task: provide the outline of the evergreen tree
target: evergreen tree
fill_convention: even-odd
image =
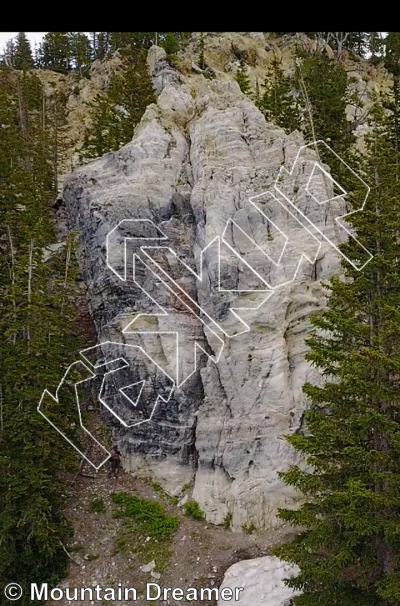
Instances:
[[[108,55],[110,48],[109,36],[109,32],[99,32],[97,38],[97,45],[94,54],[95,59],[104,59]]]
[[[381,32],[368,32],[368,50],[371,56],[370,56],[369,60],[373,62],[379,61],[382,57],[384,48],[383,38]]]
[[[110,52],[120,51],[124,54],[131,54],[131,51],[149,49],[152,45],[154,41],[154,35],[150,32],[110,32]]]
[[[400,75],[400,32],[389,32],[385,39],[385,61],[384,65],[395,77]]]
[[[69,35],[69,41],[70,57],[74,65],[79,72],[80,75],[87,74],[92,60],[92,49],[89,38],[86,34],[79,32],[71,32]]]
[[[351,32],[348,37],[346,41],[346,48],[352,51],[358,55],[364,58],[368,45],[368,32]]]
[[[167,32],[164,39],[162,43],[162,46],[166,52],[167,56],[175,55],[178,52],[179,48],[179,44],[174,33],[172,32]]]
[[[70,41],[66,32],[49,32],[44,37],[40,49],[40,61],[41,67],[64,73],[68,72],[70,68],[70,56],[71,58]]]
[[[325,53],[299,53],[299,57],[297,56],[295,82],[300,94],[301,105],[303,106],[302,129],[308,142],[323,140],[343,159],[355,162],[352,151],[352,146],[355,140],[352,125],[347,119],[346,112],[349,103],[358,104],[357,94],[350,91],[351,82],[342,63],[329,58]],[[335,165],[330,167],[340,182],[339,173],[342,169],[342,163],[333,161]],[[321,157],[322,162],[325,157]]]
[[[235,79],[239,86],[242,92],[246,94],[251,94],[251,88],[249,76],[248,77],[246,66],[243,60],[241,60],[239,67],[235,76]]]
[[[393,114],[385,112],[376,104],[371,114],[372,130],[367,140],[368,155],[364,172],[374,179],[367,210],[354,214],[351,222],[359,240],[375,257],[359,272],[343,260],[345,279],[333,278],[329,284],[329,309],[311,320],[316,331],[308,340],[311,350],[307,357],[321,372],[326,381],[322,387],[306,383],[303,388],[313,406],[306,414],[307,435],[293,435],[287,438],[289,443],[306,458],[310,471],[294,466],[280,475],[286,483],[303,492],[307,500],[298,510],[280,509],[280,518],[303,529],[295,539],[274,549],[275,555],[300,567],[301,573],[287,584],[304,593],[293,600],[296,606],[335,604],[342,606],[387,606],[400,603],[400,458],[400,397],[399,380],[400,358],[400,213],[398,201],[400,196],[398,137]],[[356,257],[353,240],[341,247],[348,258]]]
[[[113,52],[122,50],[131,49],[133,40],[133,32],[110,32],[110,51]]]
[[[154,36],[152,32],[132,32],[132,48],[138,50],[148,50],[154,43]]]
[[[300,128],[300,105],[298,100],[293,94],[293,83],[291,77],[285,77],[282,68],[281,63],[275,58],[271,63],[267,72],[264,85],[265,92],[257,104],[259,108],[265,116],[266,120],[275,124],[283,128],[289,133]]]
[[[34,64],[31,47],[30,43],[26,36],[25,32],[20,32],[16,38],[15,48],[13,60],[13,65],[15,69],[22,70],[30,70],[34,68]]]
[[[51,218],[51,206],[55,196],[55,185],[51,149],[42,119],[43,90],[37,76],[26,73],[18,74],[2,69],[0,73],[0,122],[2,129],[0,141],[0,295],[2,303],[0,312],[0,483],[0,582],[4,586],[17,576],[26,593],[19,602],[26,605],[30,602],[28,588],[33,579],[55,585],[65,574],[68,562],[64,547],[72,531],[63,514],[65,503],[65,483],[59,472],[76,470],[77,457],[53,428],[36,410],[44,387],[57,388],[61,370],[81,346],[74,323],[75,314],[64,286],[68,277],[65,252],[52,266],[43,261],[43,249],[55,239]],[[76,435],[70,425],[77,417],[72,388],[70,400],[55,408],[53,415],[58,425],[71,439]],[[0,604],[9,603],[2,595]]]
[[[123,72],[115,75],[112,79],[107,93],[103,96],[99,95],[90,105],[90,115],[93,126],[92,130],[86,135],[81,151],[81,158],[97,157],[109,151],[115,150],[132,140],[134,129],[139,122],[147,106],[155,101],[153,86],[148,70],[146,59],[147,53],[139,49],[125,59],[125,68]]]

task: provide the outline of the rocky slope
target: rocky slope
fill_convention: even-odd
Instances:
[[[110,153],[74,171],[65,182],[64,196],[72,229],[80,229],[80,261],[99,341],[118,343],[102,347],[106,356],[120,356],[124,344],[141,345],[169,376],[188,379],[176,389],[167,404],[161,403],[150,421],[124,428],[111,413],[104,411],[124,455],[124,467],[151,476],[171,494],[180,494],[183,485],[193,481],[193,498],[199,502],[209,522],[219,524],[229,519],[234,530],[246,527],[265,528],[277,525],[276,508],[296,501],[296,495],[279,481],[277,473],[296,460],[283,435],[302,430],[302,417],[307,404],[300,388],[304,381],[320,379],[304,359],[308,317],[325,303],[321,281],[338,272],[339,256],[315,231],[312,236],[284,208],[281,202],[261,195],[256,209],[248,200],[272,188],[283,164],[290,169],[303,142],[298,132],[289,136],[266,121],[233,80],[180,74],[167,63],[163,50],[154,46],[149,53],[149,65],[157,93],[157,103],[149,106],[131,142],[116,153]],[[312,204],[307,187],[317,157],[310,149],[297,163],[292,177],[284,185],[286,194],[331,238],[337,229],[331,205]],[[155,246],[169,246],[193,271],[182,266],[171,253],[141,252],[147,238],[161,237],[156,226],[169,241],[156,240]],[[124,378],[127,386],[146,379],[148,369],[132,360],[132,366]],[[258,211],[262,210],[289,237],[285,263],[275,266],[263,253],[278,261],[285,237]],[[124,220],[125,232],[110,242],[109,259],[117,270],[116,274],[107,264],[107,235]],[[314,183],[321,201],[333,196],[329,178]],[[127,281],[121,280],[117,273],[122,271],[123,238],[129,237]],[[220,288],[232,291],[259,290],[255,293],[218,293],[218,270],[221,277]],[[168,333],[179,331],[179,362],[175,363],[176,343]],[[263,305],[267,283],[278,287]],[[132,254],[140,256],[135,267],[136,283],[132,281]],[[155,313],[160,305],[169,317],[138,315]],[[126,221],[147,220],[147,228],[139,234],[139,224]],[[167,274],[175,280],[167,287],[159,282]],[[300,254],[307,254],[314,264],[304,259],[296,275]],[[251,330],[240,333],[243,319]],[[225,236],[217,250],[214,238]],[[232,314],[229,308],[252,308]],[[117,401],[117,409],[122,416],[124,403]],[[194,339],[202,349],[196,358]],[[336,210],[345,211],[341,199]]]
[[[205,36],[204,58],[207,66],[206,75],[214,74],[218,79],[232,81],[240,64],[240,57],[245,61],[252,88],[255,92],[257,83],[261,88],[268,68],[274,57],[281,61],[285,74],[293,73],[296,44],[311,51],[318,44],[301,33],[289,36],[277,36],[271,33],[251,32],[247,33],[229,32],[207,32]],[[35,71],[44,85],[46,97],[52,97],[57,91],[66,94],[68,98],[67,108],[67,122],[64,128],[63,136],[66,148],[60,159],[60,172],[66,173],[79,163],[78,151],[82,143],[85,133],[90,127],[89,108],[88,104],[98,93],[102,94],[107,87],[113,74],[120,70],[122,63],[121,55],[117,52],[113,57],[103,61],[95,60],[91,67],[89,78],[81,77],[74,73],[64,75],[46,70]],[[348,73],[354,80],[354,88],[367,109],[373,90],[385,90],[391,77],[381,64],[374,65],[366,59],[351,56],[344,51],[343,61]],[[185,48],[178,53],[177,63],[183,79],[192,88],[205,78],[198,65],[199,49],[199,34],[193,34]],[[366,111],[356,104],[347,106],[348,118],[362,118]],[[356,131],[361,147],[366,128],[365,120],[361,119]],[[327,45],[322,51],[330,55],[334,52]],[[162,86],[160,78],[155,81],[156,88]]]

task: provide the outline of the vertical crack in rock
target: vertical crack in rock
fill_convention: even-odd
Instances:
[[[99,342],[138,343],[163,366],[172,366],[175,344],[165,335],[122,333],[138,314],[149,314],[149,297],[133,283],[132,272],[123,283],[106,264],[106,237],[122,220],[149,219],[169,237],[167,243],[194,272],[200,273],[200,251],[223,233],[229,219],[244,227],[254,242],[271,241],[271,255],[279,253],[279,238],[273,228],[248,201],[272,187],[283,163],[289,170],[303,141],[298,133],[289,134],[267,122],[249,98],[242,94],[236,82],[179,74],[167,63],[164,50],[154,47],[149,51],[149,67],[156,89],[157,103],[149,105],[130,143],[74,171],[66,181],[64,197],[70,216],[70,227],[80,231],[80,263]],[[104,413],[123,449],[125,468],[154,477],[170,494],[178,494],[195,473],[194,497],[200,504],[210,522],[222,523],[229,512],[235,530],[250,522],[260,529],[277,525],[276,508],[294,502],[297,495],[278,479],[277,473],[297,461],[295,453],[281,436],[301,428],[307,403],[301,389],[303,382],[321,380],[318,374],[305,360],[304,340],[310,328],[307,318],[324,304],[323,281],[339,270],[339,255],[323,242],[315,269],[304,260],[293,283],[277,288],[271,298],[257,309],[242,314],[251,330],[237,336],[224,337],[224,346],[217,365],[204,354],[200,366],[180,388],[176,388],[168,404],[163,404],[150,422],[124,429],[110,413]],[[213,291],[218,262],[213,255],[205,255],[203,281],[158,252],[157,261],[228,334],[236,321],[230,310],[232,295]],[[231,227],[226,233],[239,257],[221,248],[221,277],[227,290],[260,288],[260,281],[242,260],[269,281],[278,271],[268,258],[251,246]],[[204,350],[216,353],[216,343],[186,305],[143,269],[149,291],[184,335],[180,350],[186,365],[193,362],[194,337],[202,341]],[[285,233],[290,232],[290,249],[302,245],[305,229],[288,223],[279,206],[268,206],[269,218]],[[300,164],[290,185],[290,195],[295,201],[308,180],[316,156],[312,150]],[[322,203],[309,216],[316,226],[327,223],[333,234],[337,225]],[[142,240],[128,240],[127,248],[131,273],[134,252],[150,265],[154,262],[141,253]],[[142,317],[140,321],[159,333],[168,325],[163,317]],[[143,378],[138,371],[132,371],[131,384]]]

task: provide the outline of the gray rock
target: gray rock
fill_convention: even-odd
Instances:
[[[225,574],[223,582],[220,588],[220,593],[223,588],[229,588],[233,589],[241,587],[243,591],[239,593],[239,601],[248,606],[264,606],[266,603],[269,606],[289,606],[291,598],[299,594],[288,587],[283,582],[285,578],[290,578],[298,574],[299,569],[284,563],[277,558],[270,556],[259,558],[239,562],[230,567]],[[218,601],[218,606],[222,605],[224,602],[222,599]]]
[[[290,168],[303,141],[298,132],[289,135],[269,123],[234,81],[216,79],[199,82],[195,98],[191,92],[189,76],[185,80],[167,64],[163,50],[153,46],[149,53],[149,65],[158,92],[157,104],[149,105],[131,143],[73,172],[65,183],[64,197],[70,216],[70,227],[80,231],[80,263],[99,340],[139,345],[168,373],[176,372],[176,341],[166,333],[178,330],[183,336],[179,344],[179,373],[190,378],[176,390],[167,405],[159,406],[152,420],[126,429],[105,409],[104,415],[124,452],[124,469],[151,476],[171,495],[179,495],[183,485],[194,480],[193,500],[198,501],[209,522],[221,524],[230,513],[232,530],[240,530],[245,523],[262,529],[277,525],[276,508],[294,502],[299,497],[279,480],[277,473],[299,460],[282,436],[303,430],[303,415],[307,406],[301,384],[321,379],[305,360],[306,347],[303,341],[310,329],[307,317],[324,306],[324,291],[320,283],[339,270],[339,254],[323,242],[314,266],[304,260],[293,282],[278,288],[263,306],[241,314],[251,330],[234,337],[243,325],[229,310],[237,302],[263,301],[261,294],[245,295],[218,292],[213,288],[218,272],[217,251],[210,246],[205,254],[204,279],[199,280],[187,270],[184,276],[184,290],[221,327],[215,331],[215,324],[205,326],[179,298],[163,287],[150,271],[140,264],[144,288],[169,315],[138,318],[136,326],[150,334],[121,333],[137,315],[157,311],[147,295],[129,280],[121,281],[106,264],[106,237],[120,222],[129,219],[148,219],[168,237],[168,244],[198,275],[201,270],[201,250],[224,233],[229,218],[236,222],[225,234],[233,250],[221,245],[220,272],[222,289],[260,290],[260,282],[248,265],[269,283],[278,284],[294,275],[299,247],[315,253],[315,240],[275,202],[265,199],[259,204],[284,233],[291,232],[287,253],[292,260],[282,273],[262,252],[278,255],[284,242],[278,232],[273,232],[273,242],[267,242],[267,222],[248,200],[273,187],[282,164]],[[283,191],[308,212],[307,216],[333,238],[337,227],[328,204],[313,204],[306,188],[317,156],[310,149],[282,185]],[[122,270],[121,244],[116,238],[108,252]],[[165,254],[157,262],[182,280],[182,273]],[[328,183],[317,181],[318,195],[327,200],[332,195]],[[129,259],[140,250],[143,240],[129,240]],[[194,337],[205,353],[195,366]],[[131,385],[145,378],[139,369],[129,375]],[[252,235],[261,251],[244,238],[242,230]],[[140,238],[155,237],[151,226],[140,234]]]
[[[188,498],[189,498],[187,494],[178,502],[178,506],[181,507],[183,507],[183,504],[184,506],[187,501],[188,503]]]
[[[149,563],[140,567],[140,570],[143,572],[152,572],[154,569],[156,565],[154,560]]]

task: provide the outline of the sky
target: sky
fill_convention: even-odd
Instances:
[[[5,46],[9,39],[16,37],[19,32],[0,32],[0,54],[2,54]],[[26,34],[31,43],[32,49],[34,49],[35,42],[39,44],[46,32],[26,32]]]

